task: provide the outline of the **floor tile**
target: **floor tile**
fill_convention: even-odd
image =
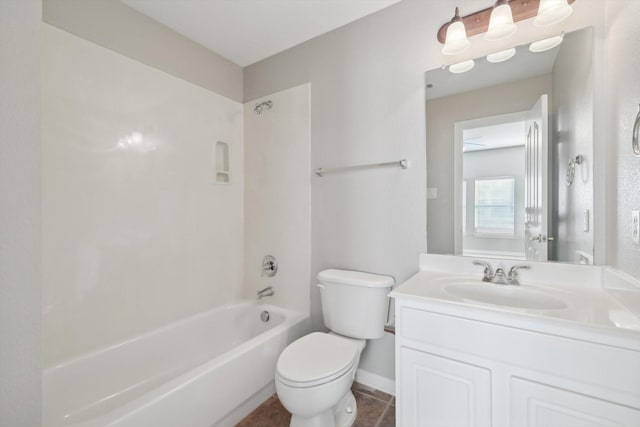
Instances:
[[[288,427],[290,422],[291,416],[289,412],[283,407],[276,395],[273,395],[259,407],[248,416],[241,421],[236,427]]]
[[[354,395],[356,399],[358,411],[357,417],[353,427],[375,427],[382,415],[388,405],[389,404],[367,394],[365,394],[357,390],[354,390]]]
[[[353,427],[395,427],[395,398],[390,395],[366,386],[360,384],[354,383],[353,392],[356,399],[358,411],[358,415]],[[274,394],[255,410],[238,424],[235,427],[288,427],[290,422],[291,416],[282,405],[277,396]]]
[[[379,424],[375,427],[395,427],[395,406],[390,404],[386,409]]]

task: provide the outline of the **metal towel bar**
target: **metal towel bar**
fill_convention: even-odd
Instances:
[[[319,168],[314,171],[317,176],[322,177],[327,173],[331,173],[352,170],[365,169],[379,167],[394,166],[398,166],[403,169],[408,169],[408,163],[407,159],[403,159],[398,161],[378,163],[358,165],[349,166],[332,168],[327,169]]]

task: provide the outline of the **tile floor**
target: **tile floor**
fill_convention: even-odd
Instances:
[[[358,411],[358,415],[353,427],[395,427],[395,398],[388,394],[354,382],[352,389],[357,402]],[[290,415],[281,404],[276,395],[273,395],[259,407],[239,423],[235,427],[289,427]]]

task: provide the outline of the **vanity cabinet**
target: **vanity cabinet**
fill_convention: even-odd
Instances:
[[[397,425],[404,427],[483,427],[487,426],[502,427],[640,427],[640,351],[570,338],[570,329],[557,328],[562,334],[542,333],[534,329],[510,326],[508,315],[498,315],[493,322],[473,318],[474,309],[452,313],[441,306],[408,299],[396,298],[396,359]]]

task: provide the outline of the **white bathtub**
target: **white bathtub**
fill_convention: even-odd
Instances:
[[[205,427],[232,426],[275,390],[273,385],[274,373],[277,358],[286,345],[310,330],[309,317],[298,313],[249,301],[208,311],[129,340],[46,369],[43,374],[44,410],[44,427]],[[260,318],[260,313],[265,310],[269,312],[270,320],[264,323]]]

